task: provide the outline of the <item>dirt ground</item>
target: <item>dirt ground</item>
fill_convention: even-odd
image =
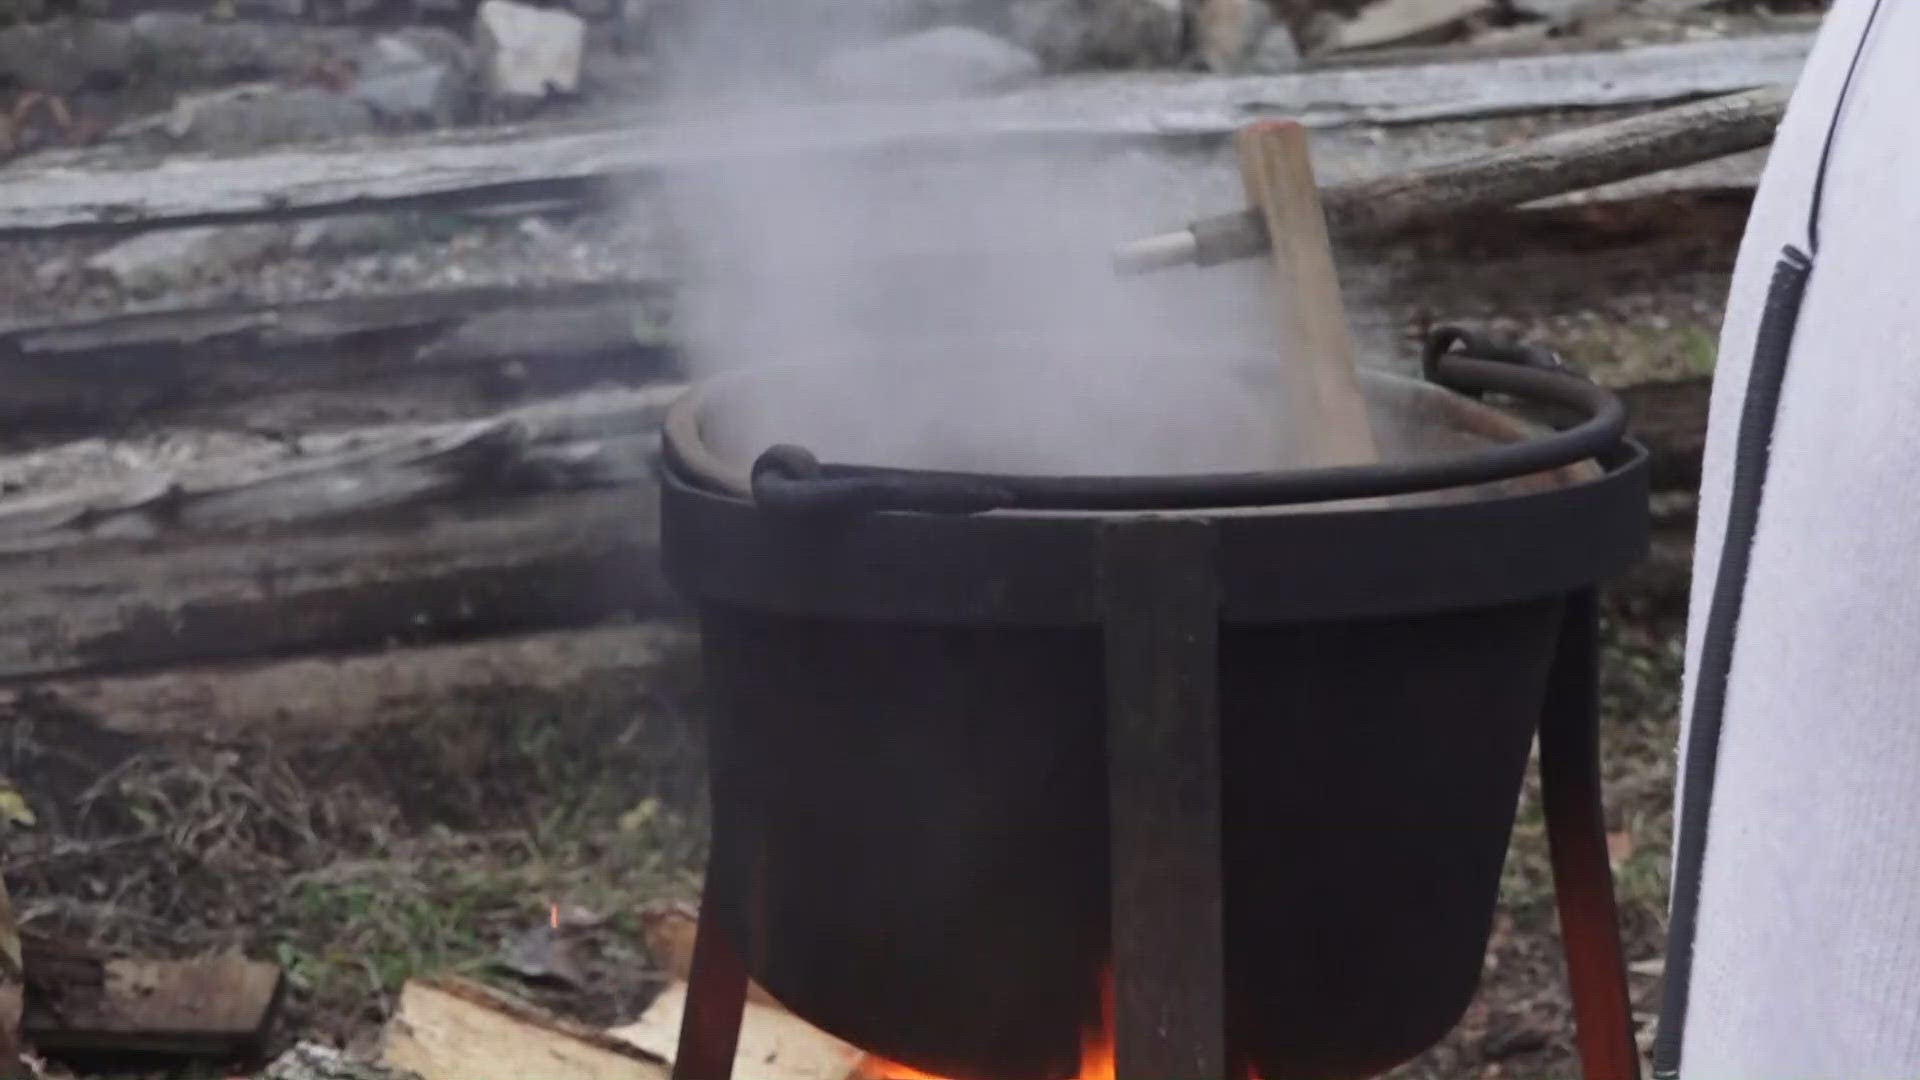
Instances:
[[[499,685],[331,737],[225,739],[218,743],[110,734],[50,702],[27,697],[5,719],[0,774],[15,779],[37,822],[6,835],[8,876],[24,921],[122,949],[171,956],[237,949],[285,964],[294,990],[278,1041],[318,1038],[352,1046],[375,1035],[403,981],[414,974],[453,971],[481,978],[598,1025],[634,1018],[660,984],[644,953],[638,917],[647,901],[697,896],[704,837],[696,661],[689,637],[684,653],[640,678],[617,672],[557,691]],[[1605,704],[1609,819],[1637,1003],[1652,1010],[1662,934],[1680,653],[1678,625],[1611,622],[1606,629]],[[1481,995],[1447,1042],[1396,1074],[1404,1080],[1572,1076],[1571,1027],[1536,788],[1531,780],[1520,813]],[[547,920],[553,904],[595,925],[576,932],[579,986],[536,987],[496,965],[504,941]]]

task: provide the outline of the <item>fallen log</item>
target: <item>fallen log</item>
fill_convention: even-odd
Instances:
[[[395,644],[527,632],[676,607],[659,571],[652,461],[660,418],[678,387],[582,395],[480,421],[313,435],[264,450],[171,468],[151,467],[90,488],[0,499],[0,584],[10,597],[0,614],[0,683],[88,673],[123,673],[188,662],[373,650]]]
[[[1750,150],[1769,144],[1786,107],[1789,88],[1773,86],[1557,133],[1539,139],[1452,159],[1396,175],[1384,175],[1327,187],[1325,198],[1329,225],[1344,238],[1382,237],[1461,214],[1529,203]],[[1120,244],[1113,254],[1116,268],[1129,274],[1190,264],[1203,267],[1258,255],[1269,247],[1267,224],[1256,212],[1241,210],[1199,219],[1180,231]]]
[[[21,1026],[22,1039],[41,1055],[72,1068],[90,1070],[140,1070],[255,1062],[264,1054],[269,1030],[284,998],[284,975],[276,965],[232,957],[171,961],[108,957],[80,944],[29,933],[23,936],[27,994]]]
[[[1788,34],[1587,54],[1565,54],[1400,68],[1365,68],[1237,78],[1119,75],[1070,79],[947,108],[921,108],[910,124],[895,111],[868,124],[853,117],[816,150],[895,153],[915,143],[949,147],[960,138],[1038,138],[1053,146],[1108,142],[1220,140],[1262,114],[1289,116],[1312,127],[1413,123],[1531,111],[1653,104],[1794,82],[1812,35]],[[471,206],[513,201],[597,198],[665,169],[738,159],[741,132],[656,125],[607,129],[511,128],[274,151],[242,157],[178,156],[140,166],[118,159],[112,168],[93,166],[87,154],[46,155],[0,174],[0,238],[75,232],[126,232],[162,226],[301,217],[384,208]],[[760,140],[770,153],[785,152],[781,140]]]
[[[639,279],[566,283],[531,287],[499,286],[384,293],[302,301],[168,309],[119,314],[93,319],[0,327],[0,357],[61,357],[91,354],[117,349],[199,349],[223,345],[242,345],[259,349],[292,349],[315,344],[333,344],[365,334],[411,330],[438,331],[481,315],[518,315],[521,311],[590,306],[607,302],[636,304],[668,296],[671,285],[657,280]]]
[[[190,738],[205,742],[236,745],[264,740],[286,747],[309,737],[336,738],[429,716],[453,703],[495,695],[501,687],[558,695],[607,692],[606,686],[643,688],[681,678],[696,665],[697,637],[677,624],[653,622],[397,649],[362,655],[192,665],[146,675],[85,677],[0,689],[0,707],[23,715],[57,715],[101,731],[147,739]]]
[[[78,438],[143,422],[171,421],[272,431],[284,411],[296,423],[317,413],[334,423],[373,422],[396,413],[425,420],[505,406],[532,393],[565,393],[616,380],[631,384],[655,381],[677,370],[671,348],[651,329],[666,298],[665,285],[649,281],[608,281],[534,289],[486,288],[349,297],[282,305],[228,305],[149,312],[0,330],[0,433],[14,447]]]

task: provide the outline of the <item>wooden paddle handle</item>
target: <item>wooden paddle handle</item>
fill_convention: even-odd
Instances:
[[[1236,143],[1248,204],[1262,213],[1271,239],[1275,309],[1281,336],[1283,385],[1287,396],[1287,419],[1296,437],[1312,453],[1312,465],[1369,464],[1380,459],[1356,371],[1355,350],[1342,300],[1325,216],[1314,177],[1305,129],[1296,122],[1271,120],[1253,123],[1236,133]]]

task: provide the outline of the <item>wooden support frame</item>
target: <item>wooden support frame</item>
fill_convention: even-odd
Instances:
[[[1200,519],[1117,522],[1102,531],[1099,547],[1106,672],[1112,940],[1117,1080],[1222,1080],[1235,1060],[1226,1022],[1218,670],[1219,592],[1214,528]]]

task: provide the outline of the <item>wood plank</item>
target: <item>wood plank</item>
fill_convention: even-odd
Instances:
[[[381,1063],[432,1080],[668,1080],[669,1074],[663,1060],[609,1035],[564,1020],[467,980],[410,980],[402,989],[397,1013],[385,1029]]]
[[[898,153],[918,143],[949,152],[957,138],[1040,138],[1055,146],[1082,140],[1224,139],[1252,118],[1282,114],[1314,127],[1429,121],[1530,111],[1652,104],[1795,81],[1812,35],[1787,34],[1586,54],[1564,54],[1399,68],[1364,68],[1228,78],[1167,74],[1117,74],[1072,78],[971,103],[919,109],[910,121],[896,111],[842,116],[837,135],[809,146],[818,151]],[[694,128],[666,123],[616,128],[506,128],[272,151],[243,157],[179,156],[139,164],[118,157],[106,168],[94,154],[49,154],[0,170],[0,238],[66,232],[125,232],[165,225],[298,217],[378,208],[471,206],[542,198],[589,199],[665,169],[737,159],[742,141],[766,121],[747,114],[738,128],[718,124]],[[791,152],[795,145],[774,140],[763,153]]]
[[[267,1036],[284,997],[284,975],[277,965],[231,956],[172,961],[120,958],[87,960],[72,947],[27,936],[25,952],[30,991],[22,1026],[23,1039],[42,1055],[75,1068],[124,1070],[256,1061],[265,1052]]]
[[[1282,354],[1277,360],[1289,434],[1298,437],[1310,463],[1324,466],[1374,464],[1379,458],[1370,419],[1357,381],[1356,354],[1304,129],[1287,121],[1261,121],[1245,128],[1236,136],[1246,197],[1271,240],[1272,310],[1279,323]]]

